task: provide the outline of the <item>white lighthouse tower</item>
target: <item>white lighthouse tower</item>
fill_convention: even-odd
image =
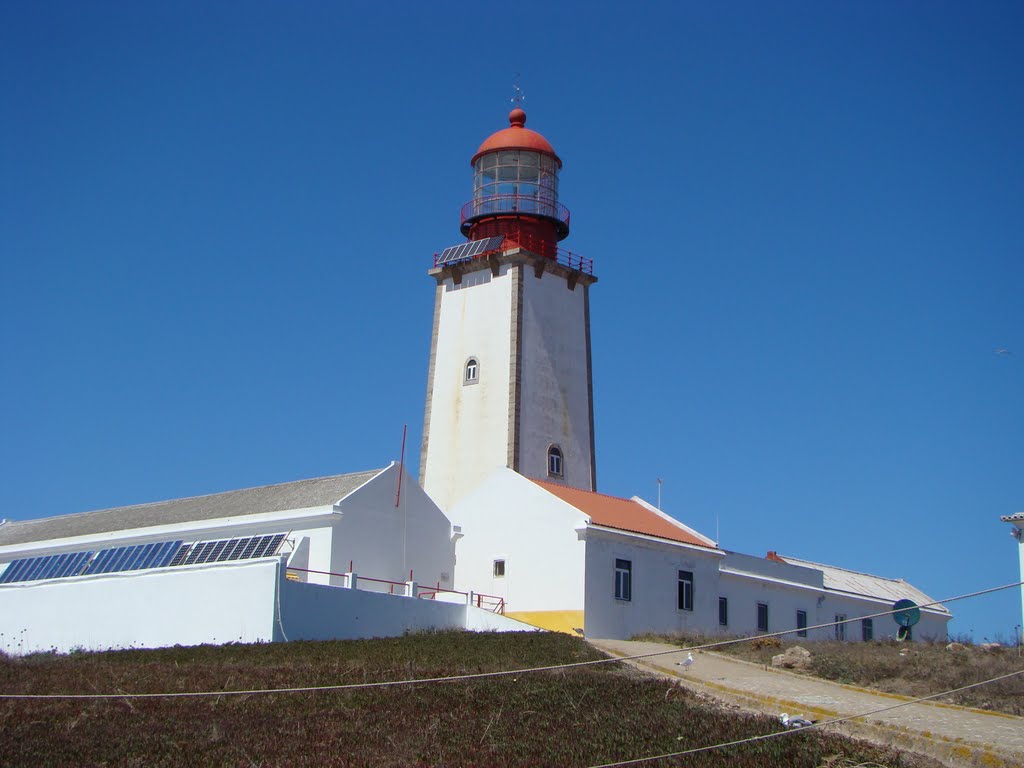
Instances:
[[[562,162],[544,136],[525,127],[526,113],[518,107],[509,114],[510,126],[488,137],[473,156],[473,197],[461,210],[461,233],[469,239],[438,254],[430,274],[437,282],[419,478],[427,493],[446,511],[498,467],[508,467],[528,477],[555,481],[575,488],[595,490],[596,481],[589,303],[589,288],[595,281],[591,262],[558,246],[569,233],[570,212],[558,201],[558,180]]]

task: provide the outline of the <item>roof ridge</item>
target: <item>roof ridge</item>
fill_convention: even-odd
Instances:
[[[123,505],[50,516],[21,521],[7,520],[7,524],[13,525],[35,523],[41,520],[54,521],[81,516],[116,510],[126,510],[141,509],[169,503],[191,501],[205,498],[209,498],[247,491],[256,491],[318,481],[330,480],[367,474],[376,474],[383,471],[387,467],[375,469],[288,481],[280,483],[271,483],[210,493]]]
[[[792,560],[814,566],[829,568],[835,570],[839,570],[848,573],[894,582],[909,584],[905,579],[878,575],[863,571],[859,571],[839,566],[811,561],[780,554],[779,556],[788,562]],[[792,565],[797,563],[788,563]]]

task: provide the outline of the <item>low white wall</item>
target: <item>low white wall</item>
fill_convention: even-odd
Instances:
[[[68,652],[76,649],[97,650],[236,642],[249,643],[273,640],[275,582],[279,568],[277,558],[206,566],[191,566],[0,586],[0,650],[13,655],[47,651]]]
[[[514,632],[521,631],[541,632],[546,631],[538,627],[474,606],[466,606],[465,629],[472,631]]]
[[[185,645],[383,637],[434,629],[467,629],[475,631],[526,631],[534,628],[485,610],[457,602],[409,597],[286,580],[279,558],[117,574],[0,586],[0,651],[13,655],[52,651],[152,648]]]
[[[466,620],[466,605],[361,590],[285,581],[281,585],[281,615],[287,640],[309,640],[348,639],[399,636],[407,632],[434,629],[464,628]]]

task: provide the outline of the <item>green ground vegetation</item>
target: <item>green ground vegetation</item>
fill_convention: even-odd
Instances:
[[[0,700],[0,763],[6,766],[74,765],[94,766],[588,766],[700,747],[782,730],[776,719],[722,710],[669,681],[647,676],[615,662],[591,667],[454,682],[347,691],[184,698],[89,700]],[[181,692],[293,687],[400,680],[523,668],[602,658],[581,639],[550,633],[483,634],[446,632],[377,640],[246,645],[0,657],[0,693]],[[818,768],[829,765],[925,766],[921,760],[831,734],[793,732],[783,738],[645,765],[735,768]]]
[[[928,696],[1024,669],[1024,657],[1019,646],[1007,646],[991,650],[963,642],[958,650],[947,650],[947,642],[909,642],[883,641],[861,642],[813,641],[784,635],[780,638],[749,638],[745,641],[716,648],[718,652],[769,666],[773,657],[796,645],[811,652],[811,666],[801,674],[912,697]],[[943,702],[1024,716],[1024,675],[942,698]],[[647,635],[637,638],[689,647],[719,642],[724,638],[692,634],[674,635]]]

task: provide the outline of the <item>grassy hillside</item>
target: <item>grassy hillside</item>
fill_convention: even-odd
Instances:
[[[585,766],[707,745],[780,730],[775,720],[715,710],[675,684],[646,677],[615,663],[580,669],[459,682],[352,691],[173,699],[36,701],[0,700],[0,764],[7,766],[69,765],[314,766]],[[600,657],[583,640],[556,634],[502,634],[430,633],[394,639],[46,655],[15,659],[0,656],[0,692],[157,692],[306,686],[440,676],[578,661]],[[890,766],[924,765],[896,754],[827,734],[797,734],[766,742],[656,764],[694,767],[765,768],[772,765],[793,768],[874,763]]]
[[[878,641],[869,643],[785,639],[782,643],[775,638],[754,638],[750,641],[721,647],[715,651],[767,665],[771,663],[772,657],[795,645],[812,652],[811,665],[804,674],[913,697],[927,696],[1024,669],[1024,659],[1018,646],[986,651],[977,646],[967,645],[960,650],[946,651],[946,643]],[[965,691],[942,700],[950,703],[1024,716],[1024,676]],[[722,639],[689,634],[646,636],[642,639],[684,646],[693,646],[716,642]]]

